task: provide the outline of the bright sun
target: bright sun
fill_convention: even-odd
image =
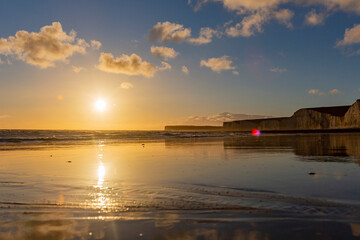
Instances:
[[[97,99],[94,104],[95,109],[99,112],[104,112],[106,110],[107,106],[107,102],[103,99]]]

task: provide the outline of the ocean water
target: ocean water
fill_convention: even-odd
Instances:
[[[248,134],[211,132],[117,131],[52,131],[0,130],[0,239],[223,239],[360,239],[360,134],[355,133],[339,134],[312,134],[264,135],[255,137]]]
[[[136,140],[153,140],[179,138],[193,138],[216,137],[242,136],[247,134],[232,132],[190,132],[178,131],[180,132],[172,131],[117,131],[105,130],[101,131],[89,130],[0,130],[0,142],[4,144],[15,143],[34,143],[39,144],[44,143],[71,142],[75,143],[98,140],[99,141],[113,141]]]

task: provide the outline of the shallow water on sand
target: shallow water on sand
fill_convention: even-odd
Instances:
[[[0,153],[0,239],[132,239],[136,238],[159,239],[341,239],[359,239],[360,232],[360,134],[307,134],[303,135],[265,135],[258,137],[247,136],[202,138],[174,138],[152,141],[147,139],[117,142],[95,139],[84,144],[70,143],[42,144],[34,143],[2,145]]]

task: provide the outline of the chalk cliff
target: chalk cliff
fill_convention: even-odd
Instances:
[[[353,105],[349,106],[326,107],[314,108],[308,108],[300,109],[294,113],[291,117],[262,119],[246,120],[227,122],[223,122],[223,130],[230,130],[249,131],[255,128],[260,130],[267,131],[296,130],[317,130],[340,129],[360,128],[360,100],[357,100]]]

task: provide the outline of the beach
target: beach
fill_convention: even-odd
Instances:
[[[47,132],[9,132],[0,142],[0,239],[240,239],[350,239],[358,239],[360,235],[360,167],[360,155],[357,147],[360,142],[360,135],[355,133],[335,134],[264,135],[256,137],[247,134],[207,133],[127,132]]]

